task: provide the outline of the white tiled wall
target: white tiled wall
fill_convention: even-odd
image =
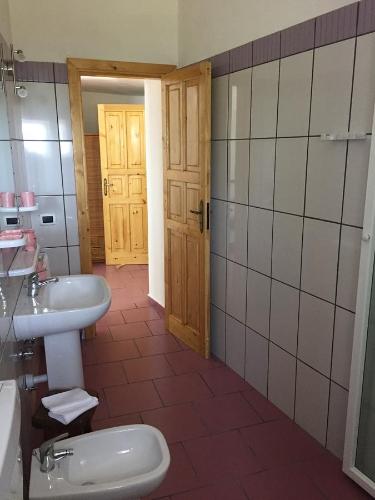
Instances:
[[[67,84],[28,82],[26,84],[29,94],[27,98],[14,100],[12,106],[14,122],[11,128],[13,162],[15,174],[15,191],[34,191],[38,197],[39,211],[24,219],[24,223],[31,226],[35,229],[39,243],[48,255],[52,274],[66,274],[79,272],[79,241],[78,234],[72,140],[70,117],[70,110]],[[50,225],[43,225],[40,217],[44,215],[54,215],[56,221]]]
[[[342,453],[353,331],[361,232],[371,136],[361,141],[322,142],[321,133],[353,131],[370,133],[375,96],[375,33],[319,48],[227,75],[213,78],[212,180],[212,340],[213,352],[339,457]]]

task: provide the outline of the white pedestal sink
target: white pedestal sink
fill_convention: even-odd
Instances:
[[[94,323],[105,314],[111,303],[111,290],[103,277],[92,275],[75,275],[73,276],[60,276],[58,283],[50,283],[39,290],[39,294],[34,298],[27,296],[27,287],[23,287],[14,314],[14,326],[17,339],[21,340],[36,337],[44,337],[49,389],[63,389],[84,386],[80,338],[79,330]]]

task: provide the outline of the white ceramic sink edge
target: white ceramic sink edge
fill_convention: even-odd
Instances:
[[[59,276],[58,283],[51,283],[41,288],[38,295],[34,298],[27,296],[27,285],[23,285],[14,315],[14,323],[15,333],[18,340],[49,335],[59,333],[82,329],[94,323],[107,312],[110,306],[111,300],[111,291],[104,277],[93,275],[73,275],[71,276]]]

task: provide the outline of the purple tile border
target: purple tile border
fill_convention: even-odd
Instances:
[[[312,19],[281,31],[281,58],[302,52],[304,52],[314,48],[315,28],[315,19]]]
[[[361,0],[359,3],[358,19],[358,23],[357,34],[360,35],[371,32],[375,31],[375,0]]]
[[[280,58],[280,31],[275,33],[258,39],[253,42],[253,66],[258,65],[272,61]]]
[[[64,63],[54,63],[54,69],[55,83],[66,84],[68,83],[67,65]]]
[[[211,58],[212,68],[212,77],[216,77],[221,76],[228,74],[230,69],[229,66],[229,51],[227,51],[220,54],[216,55]]]
[[[357,2],[325,14],[316,18],[315,47],[319,47],[325,45],[330,44],[356,36],[357,28],[357,24],[358,2]]]
[[[252,42],[248,42],[250,43],[245,44],[229,51],[230,52],[229,56],[230,60],[230,73],[234,72],[248,68],[252,66]]]
[[[43,62],[32,62],[27,61],[21,63],[16,61],[15,64],[16,77],[17,81],[22,82],[34,82],[53,83],[54,81],[53,63]]]

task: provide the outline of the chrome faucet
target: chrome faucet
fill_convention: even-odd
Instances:
[[[38,273],[34,272],[29,275],[28,280],[28,296],[32,297],[36,297],[38,295],[39,291],[40,288],[50,283],[55,283],[59,281],[58,277],[54,277],[48,278],[44,280],[39,280],[39,276]]]
[[[39,451],[40,471],[45,473],[52,471],[55,467],[55,462],[67,456],[72,456],[74,453],[73,449],[69,448],[70,449],[56,450],[54,448],[54,444],[59,441],[68,437],[69,437],[69,433],[64,433],[45,442],[40,446]]]

